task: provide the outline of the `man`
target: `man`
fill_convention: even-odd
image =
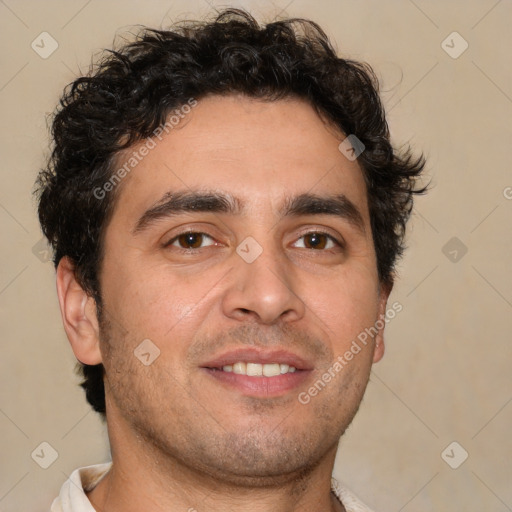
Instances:
[[[53,123],[54,152],[38,181],[39,215],[43,230],[54,249],[58,295],[66,333],[78,362],[89,404],[106,419],[113,462],[75,470],[50,509],[55,512],[215,511],[361,511],[369,509],[331,477],[339,439],[353,419],[364,394],[372,364],[383,358],[383,333],[396,258],[402,254],[404,232],[413,197],[425,161],[393,151],[374,75],[368,65],[337,58],[323,30],[308,20],[285,20],[261,27],[245,11],[227,10],[209,23],[189,23],[169,31],[144,30],[135,41],[108,55],[89,75],[78,79],[66,90]]]

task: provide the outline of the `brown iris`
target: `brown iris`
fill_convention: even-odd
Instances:
[[[200,233],[183,233],[177,237],[178,243],[179,241],[180,246],[188,246],[184,248],[199,248],[202,243],[204,234]]]
[[[313,241],[311,245],[313,246],[310,248],[320,249],[324,249],[327,242],[328,236],[322,233],[309,233],[303,236],[305,240],[310,239]],[[305,241],[305,246],[309,248],[307,243]],[[322,242],[323,239],[323,244]]]

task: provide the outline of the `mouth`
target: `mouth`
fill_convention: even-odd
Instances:
[[[244,362],[240,361],[230,365],[225,365],[220,368],[212,368],[215,369],[230,373],[231,372],[238,375],[245,375],[253,377],[261,376],[272,377],[297,371],[296,367],[281,363],[266,363],[264,364],[252,362]]]
[[[312,373],[313,367],[304,359],[297,355],[283,350],[279,351],[266,352],[247,349],[227,353],[201,366],[202,370],[206,372],[209,376],[226,389],[233,391],[234,390],[246,396],[261,397],[273,397],[283,395],[297,389]]]

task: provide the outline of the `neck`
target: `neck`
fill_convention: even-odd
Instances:
[[[317,465],[306,472],[268,477],[238,478],[225,475],[219,476],[218,471],[206,471],[188,466],[139,437],[121,439],[118,429],[116,435],[109,431],[113,464],[111,470],[87,496],[97,512],[133,512],[150,509],[154,512],[200,512],[206,510],[210,512],[224,512],[228,510],[239,512],[253,512],[258,502],[257,510],[263,512],[297,512],[314,511],[345,512],[344,508],[330,490],[331,478],[337,446],[333,446]]]

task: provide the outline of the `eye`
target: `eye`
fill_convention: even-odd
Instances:
[[[163,246],[168,247],[172,246],[187,251],[191,251],[196,250],[216,244],[214,239],[206,233],[189,231],[178,234]],[[302,235],[298,240],[305,239],[301,246],[297,246],[300,248],[321,250],[328,250],[337,247],[343,248],[344,244],[328,233],[321,231],[312,231]],[[202,245],[207,239],[213,242],[207,245]]]
[[[335,247],[343,247],[343,244],[331,235],[327,233],[320,231],[312,231],[302,235],[299,239],[304,239],[307,241],[307,245],[303,242],[303,248],[311,249],[317,249],[322,250],[331,249]],[[331,245],[327,247],[330,243]]]
[[[213,240],[214,239],[205,233],[197,232],[190,232],[184,232],[178,235],[165,244],[165,247],[173,246],[182,249],[186,250],[197,249],[201,248],[202,244],[205,239]],[[213,243],[208,245],[214,245]]]

